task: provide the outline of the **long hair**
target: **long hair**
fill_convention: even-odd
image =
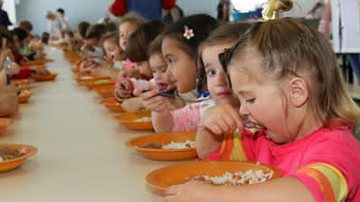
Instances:
[[[309,73],[312,79],[309,85],[310,94],[309,96],[310,106],[321,123],[329,124],[332,120],[337,119],[346,122],[360,122],[360,110],[349,96],[345,87],[345,83],[339,70],[335,55],[329,42],[321,33],[295,20],[289,19],[278,19],[257,23],[246,33],[242,37],[234,49],[231,57],[229,61],[230,64],[239,58],[243,51],[247,47],[253,47],[260,53],[263,59],[263,72],[275,79],[280,80],[292,75],[298,76],[302,72]],[[250,68],[247,69],[251,72]]]

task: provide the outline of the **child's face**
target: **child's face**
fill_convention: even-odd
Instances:
[[[29,45],[32,39],[30,35],[29,35],[24,39],[23,44],[25,46]]]
[[[167,66],[166,62],[161,53],[156,53],[158,54],[152,54],[149,59],[149,62],[153,73],[153,77],[155,80],[158,87],[161,92],[165,92],[173,89],[174,87],[174,82],[173,77],[169,71],[167,71]]]
[[[236,58],[229,67],[230,72],[229,72],[233,90],[237,97],[240,99],[241,105],[239,112],[243,120],[243,124],[248,127],[252,127],[257,125],[265,127],[267,136],[275,142],[278,143],[286,143],[294,140],[296,135],[292,131],[296,131],[294,117],[290,116],[292,113],[287,99],[285,95],[286,83],[284,82],[278,81],[263,72],[263,60],[259,53],[253,49],[247,48],[240,57]]]
[[[184,52],[179,46],[177,40],[167,37],[165,37],[162,44],[162,52],[164,56],[168,66],[167,72],[168,71],[173,75],[174,79],[175,85],[179,93],[186,93],[192,91],[196,86],[196,64],[193,58]]]
[[[151,69],[148,61],[144,61],[140,62],[136,62],[135,64],[135,67],[140,73],[141,74],[146,76],[150,78],[152,77],[152,71]]]
[[[108,39],[103,42],[103,47],[105,51],[106,57],[110,59],[111,59],[112,62],[115,62],[120,60],[121,55],[119,46],[116,44],[115,40]]]
[[[135,32],[138,27],[138,26],[132,23],[128,22],[123,22],[125,23],[120,24],[119,29],[119,43],[120,47],[122,50],[126,50],[127,44],[130,37],[133,32]]]
[[[209,46],[205,48],[204,49],[202,53],[202,58],[204,65],[207,78],[207,86],[212,98],[216,100],[220,100],[229,101],[233,98],[232,93],[232,91],[228,84],[228,82],[225,74],[221,66],[220,62],[218,58],[219,53],[221,53],[227,48],[231,47],[233,44],[228,43],[230,44],[224,44],[213,46]]]
[[[85,41],[85,45],[89,47],[94,47],[98,45],[98,40],[94,39],[86,39]]]

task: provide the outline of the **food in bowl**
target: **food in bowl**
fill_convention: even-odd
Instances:
[[[153,143],[146,144],[141,146],[142,148],[157,149],[180,149],[195,148],[195,142],[193,141],[187,140],[183,142],[177,142],[171,141],[170,143],[162,145],[161,144]]]
[[[257,170],[255,171],[251,169],[245,171],[229,172],[225,172],[223,175],[219,176],[207,176],[209,175],[196,176],[189,179],[190,180],[200,181],[216,185],[240,185],[255,184],[265,182],[269,180],[273,177],[273,171],[271,170]]]
[[[5,148],[0,148],[0,163],[14,159],[21,157],[25,155],[26,154],[22,152],[15,149]]]
[[[101,79],[94,82],[95,85],[102,85],[111,84],[112,83],[111,80],[107,79]]]
[[[80,77],[80,80],[82,81],[91,80],[95,78],[91,76],[90,76],[84,76]]]
[[[140,117],[142,118],[135,119],[134,122],[144,123],[145,122],[152,122],[152,118],[150,117]]]

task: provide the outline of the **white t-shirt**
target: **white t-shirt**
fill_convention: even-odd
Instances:
[[[331,0],[332,18],[333,37],[334,47],[334,51],[338,53],[360,53],[360,4],[359,0]]]

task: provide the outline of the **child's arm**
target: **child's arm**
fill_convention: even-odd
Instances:
[[[142,98],[140,97],[133,97],[135,98],[130,98],[125,100],[121,105],[125,112],[136,112],[141,110],[145,108],[143,102]]]
[[[141,94],[142,99],[143,97],[145,107],[150,110],[152,111],[152,120],[153,126],[156,132],[168,132],[172,130],[174,124],[173,119],[173,114],[170,112],[176,108],[171,104],[170,99],[172,98],[168,98],[161,96],[156,96],[160,93],[157,89],[153,89],[153,90]]]
[[[315,200],[310,190],[301,182],[295,178],[290,177],[286,177],[264,183],[245,186],[216,186],[198,182],[189,182],[184,184],[172,186],[166,190],[166,195],[165,202],[180,202],[184,201],[189,202],[205,201],[210,202],[216,202],[220,201],[225,202],[236,202],[240,201],[249,202],[265,201],[270,202],[311,202]]]
[[[14,86],[10,85],[11,86],[4,86],[0,87],[0,117],[14,114],[18,111],[18,105],[17,90]]]
[[[196,147],[198,155],[201,159],[206,159],[213,152],[219,149],[221,143],[223,139],[223,135],[230,131],[234,131],[238,128],[242,128],[242,126],[239,114],[234,107],[229,104],[219,104],[207,110],[202,117],[197,131],[196,139],[196,143],[197,147]]]

